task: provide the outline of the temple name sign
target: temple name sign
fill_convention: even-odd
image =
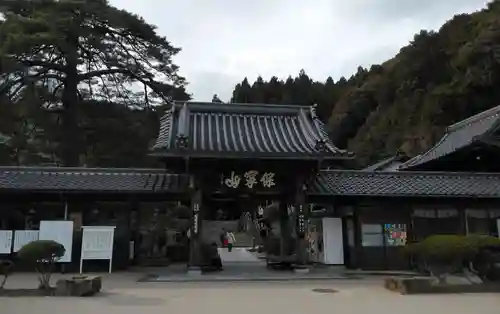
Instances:
[[[261,174],[256,170],[249,170],[242,175],[238,174],[234,171],[231,171],[229,178],[222,175],[223,184],[230,188],[238,188],[242,181],[247,188],[252,189],[260,183],[261,186],[265,188],[270,188],[276,185],[275,180],[275,173],[271,172],[265,172]]]

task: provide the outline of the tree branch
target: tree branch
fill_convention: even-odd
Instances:
[[[62,72],[64,72],[65,68],[61,65],[50,62],[41,61],[33,60],[22,60],[17,62],[25,66],[32,67],[38,67],[36,66],[42,67],[46,69]]]
[[[92,78],[95,77],[107,75],[118,74],[127,74],[136,76],[128,69],[118,68],[114,68],[116,69],[107,69],[91,71],[83,74],[78,75],[78,79],[77,77],[78,82],[84,81]]]
[[[10,82],[8,81],[2,86],[0,86],[0,95],[3,94],[10,89],[16,85],[20,84],[22,85],[26,85],[27,83],[31,83],[39,81],[46,79],[55,79],[61,81],[63,80],[63,78],[57,74],[45,73],[42,73],[44,72],[33,75],[20,77],[20,78]]]
[[[125,74],[147,86],[165,100],[163,93],[155,86],[154,81],[150,80],[148,81],[140,77],[129,69],[121,68],[116,68],[114,69],[107,69],[91,71],[78,76],[78,81],[80,82],[89,79],[93,77],[108,75],[119,74]]]

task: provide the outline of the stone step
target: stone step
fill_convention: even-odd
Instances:
[[[251,247],[253,243],[253,237],[250,235],[249,234],[240,232],[241,233],[234,233],[234,234],[236,241],[235,246],[240,247]]]
[[[219,248],[218,250],[223,264],[228,262],[249,263],[259,264],[259,265],[263,263],[260,259],[253,254],[249,252],[244,248],[234,248],[230,253],[227,248]]]

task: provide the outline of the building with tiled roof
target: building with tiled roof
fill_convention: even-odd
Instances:
[[[279,105],[176,102],[162,119],[158,137],[150,153],[165,161],[165,169],[140,169],[37,167],[0,167],[0,228],[24,229],[30,219],[74,219],[85,224],[119,224],[117,243],[115,263],[129,264],[130,241],[134,241],[133,260],[139,260],[144,239],[158,224],[155,219],[168,211],[171,202],[188,205],[192,209],[189,213],[197,224],[195,230],[202,229],[201,219],[194,219],[196,214],[208,219],[211,210],[225,206],[230,210],[241,210],[254,213],[257,207],[277,200],[292,219],[297,219],[294,236],[302,240],[307,232],[307,221],[313,225],[322,219],[341,219],[342,230],[333,237],[343,237],[342,244],[342,264],[351,267],[389,269],[410,267],[408,259],[400,254],[400,246],[434,233],[465,233],[472,232],[496,234],[496,220],[500,215],[500,169],[497,161],[500,156],[498,131],[500,107],[496,107],[448,127],[445,135],[433,148],[411,159],[401,153],[361,170],[342,170],[344,161],[354,158],[354,154],[334,146],[328,137],[324,125],[317,116],[314,107]],[[315,212],[315,218],[307,219],[307,210],[313,203],[315,208],[329,208]],[[190,244],[202,239],[193,232]],[[110,203],[119,205],[113,209],[106,209]]]
[[[463,171],[500,172],[500,165],[497,161],[500,147],[500,106],[497,106],[458,122],[448,127],[443,137],[429,150],[413,158],[399,167],[403,170],[438,170]]]
[[[153,156],[166,157],[188,156],[192,158],[257,158],[261,159],[284,158],[320,158],[325,159],[352,158],[353,154],[334,146],[325,131],[323,123],[317,116],[314,107],[261,104],[238,104],[187,102],[174,104],[162,119],[158,138],[152,152]]]

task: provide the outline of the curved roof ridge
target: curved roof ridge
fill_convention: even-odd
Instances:
[[[500,105],[499,105],[489,109],[476,114],[465,119],[455,123],[447,127],[446,130],[448,132],[452,132],[456,130],[469,125],[470,124],[483,120],[491,118],[494,118],[500,114]]]
[[[325,173],[353,175],[358,175],[366,177],[373,176],[441,176],[454,177],[458,176],[463,177],[500,177],[500,173],[492,172],[466,172],[434,171],[371,171],[355,170],[347,169],[349,170],[339,169],[321,169],[319,173]]]
[[[450,133],[446,132],[437,143],[425,152],[414,157],[410,159],[406,162],[400,165],[399,168],[402,169],[409,167],[416,164],[425,157],[430,154],[436,149],[445,141],[449,134]]]
[[[48,167],[44,166],[0,166],[0,172],[61,172],[79,172],[83,173],[85,172],[118,173],[136,173],[149,174],[147,173],[174,174],[176,173],[168,173],[165,169],[159,168],[110,168],[88,167],[68,167],[60,166],[62,167],[52,166]]]

